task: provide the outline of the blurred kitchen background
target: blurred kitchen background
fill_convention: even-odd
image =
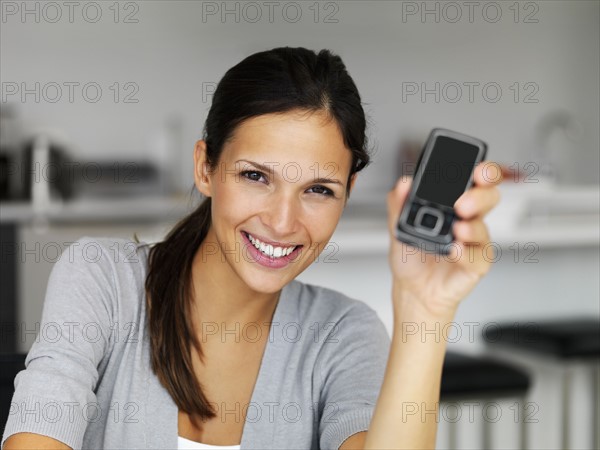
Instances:
[[[339,228],[320,258],[299,279],[334,288],[375,308],[391,333],[390,273],[388,268],[385,196],[400,174],[409,172],[431,128],[444,127],[480,137],[489,144],[488,158],[504,164],[509,176],[501,188],[503,200],[487,220],[494,243],[488,254],[495,260],[492,270],[460,307],[454,332],[446,335],[451,351],[474,358],[461,377],[472,385],[492,383],[473,397],[495,402],[498,420],[484,420],[485,401],[479,401],[472,419],[462,396],[455,397],[461,417],[441,414],[438,448],[598,448],[598,322],[600,314],[599,214],[600,158],[600,1],[474,2],[319,1],[317,2],[215,2],[171,1],[106,2],[1,2],[0,56],[1,104],[0,177],[2,354],[26,353],[33,342],[52,265],[70,243],[83,236],[132,237],[135,231],[142,240],[157,241],[197,203],[191,192],[194,142],[199,139],[216,85],[227,69],[254,52],[287,45],[331,50],[341,56],[360,91],[367,115],[374,163],[361,173]],[[498,387],[481,369],[482,358],[491,358],[523,373],[527,382],[514,385],[514,395],[499,395],[511,386]],[[505,337],[525,325],[537,331],[529,343]],[[485,338],[484,333],[504,330],[504,338]]]

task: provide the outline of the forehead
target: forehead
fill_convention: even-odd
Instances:
[[[232,138],[224,147],[224,158],[231,159],[240,157],[283,162],[291,161],[301,164],[305,164],[335,162],[340,169],[349,170],[352,156],[350,151],[344,144],[343,137],[336,121],[328,117],[322,112],[293,111],[279,114],[268,114],[250,118],[238,126]]]

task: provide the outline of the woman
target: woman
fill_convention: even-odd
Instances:
[[[393,228],[409,188],[411,179],[401,178],[388,196],[394,327],[391,342],[377,313],[364,303],[328,289],[300,283],[294,279],[313,262],[331,238],[359,172],[369,163],[365,133],[366,122],[358,91],[340,58],[323,49],[318,55],[306,49],[283,47],[251,55],[229,70],[217,86],[202,138],[194,148],[195,188],[207,199],[154,247],[132,241],[82,238],[56,263],[49,281],[42,324],[56,323],[74,332],[66,339],[36,341],[27,357],[27,369],[17,376],[13,406],[3,439],[6,449],[30,446],[53,448],[105,447],[114,448],[209,448],[213,445],[249,448],[434,448],[437,406],[445,343],[402,335],[402,323],[410,322],[431,328],[451,322],[459,303],[490,268],[479,248],[490,241],[482,218],[499,199],[495,183],[486,181],[481,164],[475,169],[475,185],[454,205],[460,219],[454,229],[457,243],[448,259],[412,253],[393,237]],[[417,405],[422,413],[407,415],[405,405]]]

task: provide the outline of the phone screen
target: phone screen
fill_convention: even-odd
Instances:
[[[427,164],[423,169],[423,174],[416,196],[424,200],[451,207],[464,192],[466,188],[478,154],[478,147],[473,145],[444,136],[439,136],[436,140]]]

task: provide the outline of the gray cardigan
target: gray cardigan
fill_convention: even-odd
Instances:
[[[144,284],[147,268],[148,244],[121,239],[83,237],[67,248],[53,267],[48,284],[38,336],[26,358],[26,369],[17,375],[9,416],[1,443],[14,433],[31,432],[52,437],[74,448],[177,448],[177,406],[150,368],[150,352],[144,295]],[[247,408],[240,449],[292,448],[297,449],[337,449],[349,435],[368,429],[383,379],[390,345],[389,333],[375,311],[363,302],[349,298],[338,292],[294,280],[283,288],[274,316],[251,402],[237,409],[218,411],[222,418],[231,418]],[[239,337],[255,339],[258,327],[239,329]]]

